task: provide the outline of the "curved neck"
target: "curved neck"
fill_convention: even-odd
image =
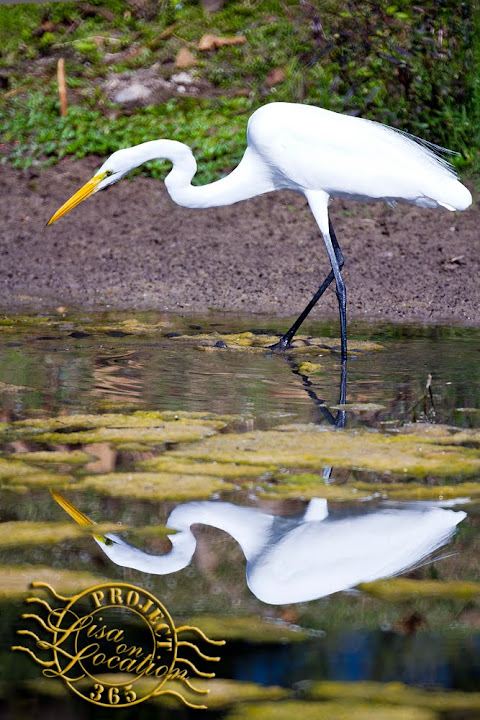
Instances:
[[[182,531],[171,537],[176,538],[184,531],[190,532],[190,527],[195,524],[202,524],[217,528],[229,534],[240,545],[247,561],[253,560],[266,545],[273,522],[273,516],[256,508],[237,506],[227,502],[209,501],[198,501],[177,506],[170,515],[167,521],[167,526]]]
[[[163,555],[154,555],[145,552],[128,543],[114,534],[107,535],[113,544],[108,545],[96,539],[97,543],[105,554],[115,563],[120,566],[126,567],[153,574],[167,574],[181,570],[189,564],[196,548],[196,539],[188,528],[176,534],[168,536],[172,545],[172,549]]]
[[[131,149],[135,151],[135,167],[149,160],[162,158],[171,162],[173,167],[165,180],[166,187],[173,201],[184,207],[193,208],[203,208],[229,205],[275,189],[267,168],[263,164],[255,153],[248,147],[239,165],[227,176],[215,182],[201,186],[193,186],[191,182],[197,170],[197,165],[191,149],[185,144],[176,141],[161,140],[146,142]]]

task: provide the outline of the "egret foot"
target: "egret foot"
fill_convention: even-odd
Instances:
[[[293,348],[293,346],[290,341],[291,340],[287,336],[283,336],[278,342],[273,345],[270,346],[269,345],[267,349],[274,351],[284,351]]]

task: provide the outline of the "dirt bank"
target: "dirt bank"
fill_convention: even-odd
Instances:
[[[47,228],[44,224],[59,206],[90,177],[99,160],[90,157],[80,162],[67,160],[35,177],[3,166],[0,173],[0,206],[3,218],[1,251],[0,306],[3,310],[30,308],[97,308],[183,310],[214,309],[294,315],[301,310],[329,269],[325,249],[304,199],[292,193],[271,194],[229,207],[206,210],[186,210],[175,205],[167,195],[162,182],[141,177],[123,181],[83,203],[55,225]],[[463,213],[423,210],[407,206],[366,205],[333,201],[330,212],[346,261],[344,275],[347,286],[349,319],[360,318],[480,326],[480,211],[475,208]],[[335,294],[330,290],[315,312],[318,317],[337,315]]]

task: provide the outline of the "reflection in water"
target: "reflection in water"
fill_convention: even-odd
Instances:
[[[136,403],[141,398],[142,384],[140,377],[135,377],[141,373],[142,365],[136,359],[134,350],[113,355],[99,356],[94,360],[92,371],[94,386],[91,391],[92,396],[97,395],[101,397],[116,400],[120,399],[126,402]]]
[[[303,515],[295,518],[277,516],[255,508],[237,506],[231,503],[211,501],[187,503],[176,507],[167,520],[167,526],[179,532],[169,536],[172,546],[171,552],[156,557],[131,545],[115,534],[94,537],[105,554],[118,565],[153,574],[169,574],[185,568],[190,562],[196,547],[196,539],[190,528],[195,524],[204,524],[224,530],[239,543],[247,562],[247,584],[259,600],[271,604],[304,602],[354,587],[359,583],[395,575],[412,567],[443,545],[454,535],[456,525],[466,517],[466,513],[420,503],[363,510],[359,508],[349,514],[344,511],[330,515],[326,500],[314,498],[309,503]],[[79,522],[88,523],[88,519],[68,502],[56,494],[61,505]]]

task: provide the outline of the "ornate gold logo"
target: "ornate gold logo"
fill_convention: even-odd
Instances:
[[[61,601],[62,607],[52,608],[46,600],[38,597],[27,598],[27,602],[42,605],[47,614],[45,619],[37,614],[25,613],[22,618],[35,620],[47,634],[45,640],[31,630],[18,630],[18,634],[34,638],[38,649],[49,654],[48,659],[40,658],[28,647],[14,646],[11,650],[21,650],[28,653],[41,666],[46,677],[61,678],[70,689],[86,700],[100,706],[121,708],[137,704],[149,698],[167,694],[177,696],[188,706],[198,709],[205,709],[206,705],[196,705],[181,695],[187,688],[194,693],[205,694],[210,690],[195,688],[188,674],[210,679],[216,674],[202,671],[187,657],[181,657],[182,650],[195,659],[217,662],[220,658],[204,654],[193,641],[179,639],[180,634],[187,633],[212,645],[224,645],[225,641],[210,640],[198,627],[184,625],[176,628],[168,611],[151,593],[130,584],[111,582],[92,587],[71,597],[61,596],[47,583],[33,582],[32,588],[46,588],[55,600]]]

